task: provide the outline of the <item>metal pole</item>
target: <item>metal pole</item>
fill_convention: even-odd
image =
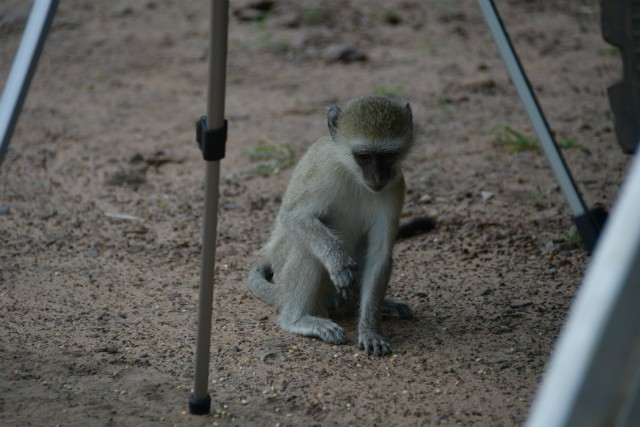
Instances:
[[[579,232],[588,251],[592,251],[602,227],[606,213],[601,209],[587,210],[563,157],[550,131],[549,127],[521,64],[513,47],[495,6],[492,0],[478,0],[479,5],[512,81],[535,131],[540,144],[548,160],[566,200],[573,214],[573,220]]]
[[[534,95],[529,82],[515,53],[498,15],[493,0],[477,0],[510,76],[537,135],[541,146],[550,162],[552,169],[575,217],[586,212],[585,206],[576,188],[572,178],[550,132],[545,118]]]
[[[207,161],[205,173],[205,189],[200,287],[198,319],[198,326],[195,361],[195,380],[193,392],[189,400],[189,406],[191,414],[204,414],[209,413],[211,405],[211,399],[208,392],[208,379],[210,355],[210,345],[214,281],[217,217],[219,189],[220,161]],[[211,27],[210,31],[209,74],[208,101],[207,112],[209,128],[214,129],[222,128],[224,124],[224,104],[225,98],[228,16],[229,0],[212,0],[210,12]]]
[[[0,101],[0,166],[1,166],[17,121],[41,52],[48,32],[52,23],[59,0],[35,0],[18,49]]]

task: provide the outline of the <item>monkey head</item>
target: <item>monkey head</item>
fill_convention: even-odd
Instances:
[[[409,151],[413,143],[413,125],[411,108],[409,103],[402,104],[383,96],[361,96],[351,100],[342,107],[332,106],[327,114],[329,133],[334,142],[338,145],[341,152],[343,162],[355,175],[360,177],[365,186],[375,192],[382,191],[391,180],[396,177],[399,165]]]

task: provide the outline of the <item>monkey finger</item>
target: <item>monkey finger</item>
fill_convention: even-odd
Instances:
[[[352,286],[341,287],[337,287],[336,285],[336,290],[338,294],[339,297],[345,300],[350,300],[353,295],[354,295],[355,291]]]
[[[330,278],[338,290],[345,288],[351,287],[355,283],[356,279],[356,275],[351,267],[346,267],[339,271],[338,273],[330,275]]]
[[[392,353],[393,351],[391,345],[378,334],[374,333],[369,334],[363,334],[366,336],[360,336],[359,343],[360,349],[364,350],[367,355],[384,356]]]

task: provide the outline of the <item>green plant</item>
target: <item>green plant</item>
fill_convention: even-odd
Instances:
[[[290,43],[285,40],[271,37],[265,33],[263,33],[255,37],[255,44],[261,49],[269,52],[275,54],[285,54],[290,52],[294,50],[294,47]]]
[[[571,138],[565,138],[560,140],[557,143],[559,147],[564,149],[575,148],[579,148],[582,146],[573,139]]]
[[[267,138],[263,138],[260,144],[245,152],[245,155],[256,165],[249,168],[241,170],[230,175],[225,176],[224,179],[228,181],[239,179],[249,179],[257,176],[266,177],[277,174],[294,163],[294,154],[292,149],[287,145],[278,143]]]
[[[255,162],[261,162],[257,167],[260,176],[267,176],[272,174],[276,174],[293,163],[293,151],[286,145],[273,142],[268,143],[254,147],[254,149],[248,153],[249,159]]]
[[[619,52],[618,48],[614,47],[604,47],[597,50],[598,55],[603,56],[615,56],[619,55],[620,52]]]
[[[534,150],[539,148],[539,146],[536,138],[527,137],[522,133],[506,125],[497,125],[492,130],[495,135],[493,142],[494,145],[503,147],[508,151],[512,153],[530,150]],[[582,146],[573,138],[564,138],[556,141],[556,143],[562,149],[578,148]]]
[[[534,204],[536,207],[543,208],[550,204],[550,200],[551,190],[549,189],[543,189],[539,186],[536,186],[536,190],[531,196]]]
[[[493,145],[502,147],[512,153],[538,149],[537,139],[528,137],[521,133],[506,125],[501,126],[497,126],[493,128],[493,133],[495,133],[495,137],[493,141]]]
[[[563,230],[563,235],[566,240],[571,244],[575,246],[578,246],[582,244],[582,239],[576,228],[577,227],[571,227]]]
[[[399,95],[404,91],[403,87],[399,86],[393,87],[381,86],[377,86],[375,87],[374,87],[372,92],[375,94],[379,95],[388,96],[395,96]]]
[[[424,52],[428,55],[434,57],[432,56],[436,56],[438,52],[438,48],[436,43],[434,42],[426,42],[424,43],[423,43],[419,46],[419,50]]]

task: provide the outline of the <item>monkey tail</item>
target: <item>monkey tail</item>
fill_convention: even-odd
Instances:
[[[257,263],[249,273],[248,278],[248,286],[250,290],[254,295],[265,303],[275,307],[277,307],[277,296],[276,287],[272,281],[273,279],[273,270],[270,262],[266,260],[262,260]]]

